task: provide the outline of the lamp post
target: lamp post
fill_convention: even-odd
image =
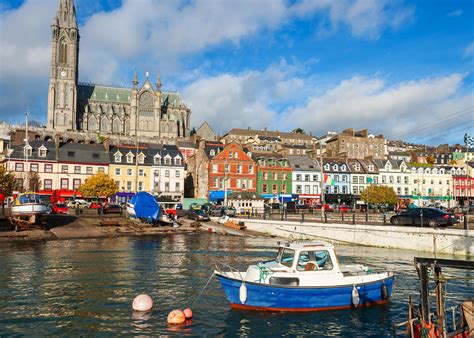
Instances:
[[[324,168],[323,164],[322,147],[321,140],[320,142],[320,164],[319,162],[321,173],[320,187],[321,189],[320,197],[321,205],[321,214],[323,220],[325,216],[325,200],[324,181]]]

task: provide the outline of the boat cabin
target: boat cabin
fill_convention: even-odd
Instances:
[[[333,245],[320,242],[296,242],[294,243],[287,243],[280,245],[274,262],[289,269],[280,269],[282,270],[288,270],[292,272],[303,271],[309,271],[330,270],[339,269],[338,263],[335,254]]]

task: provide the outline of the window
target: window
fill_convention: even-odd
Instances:
[[[143,191],[144,187],[144,183],[141,181],[139,181],[138,184],[138,189],[139,191]]]
[[[268,173],[267,172],[263,172],[263,174],[262,175],[264,180],[267,180],[268,178]]]
[[[164,164],[167,165],[171,165],[171,158],[168,156],[164,158]]]
[[[301,181],[302,175],[301,174],[297,174],[296,177],[296,181]]]
[[[31,146],[25,146],[24,149],[24,155],[27,156],[32,156],[32,150]]]
[[[273,184],[272,187],[272,192],[274,193],[278,192],[278,188],[276,184]]]
[[[170,170],[165,170],[165,177],[170,177]],[[168,189],[167,191],[169,191]]]
[[[346,175],[342,175],[341,178],[342,178],[342,182],[346,182],[347,180],[347,176]]]
[[[180,177],[180,172],[181,171],[177,170],[175,172],[175,177],[178,178]]]
[[[133,154],[131,154],[129,153],[126,157],[127,163],[133,163],[133,158],[134,158]]]
[[[383,175],[382,178],[382,183],[386,183],[386,176]]]
[[[278,179],[278,173],[276,172],[274,173],[273,174],[273,179],[276,180]]]
[[[115,168],[115,174],[116,176],[120,176],[121,174],[121,169],[119,168]]]
[[[92,174],[93,172],[93,168],[91,167],[86,167],[86,173],[88,174]]]
[[[229,154],[229,158],[233,158],[233,152],[231,151],[229,151],[228,156]]]
[[[408,193],[408,189],[406,186],[404,190],[405,191],[405,195],[408,195],[409,191]]]
[[[165,182],[165,191],[168,192],[170,191],[170,183],[169,182]]]
[[[358,194],[358,190],[357,186],[353,186],[353,194],[357,195]]]
[[[242,165],[238,164],[237,167],[237,173],[240,174],[242,173]]]
[[[361,176],[359,178],[359,184],[364,184],[365,182],[364,183],[364,178],[365,177]]]
[[[330,270],[334,268],[328,251],[324,250],[325,251],[302,251],[300,254],[298,259],[297,270],[302,271]],[[282,257],[283,260],[283,254]]]
[[[236,188],[239,188],[240,190],[241,186],[241,179],[236,179]]]
[[[52,180],[50,179],[46,179],[42,182],[44,182],[44,189],[47,190],[51,190],[52,188]]]
[[[339,182],[339,175],[334,175],[334,180],[335,182]]]
[[[248,169],[249,174],[253,174],[253,169],[254,171],[253,165],[250,165],[249,164]]]
[[[79,166],[75,166],[74,169],[74,173],[76,174],[80,174],[81,172],[81,167]]]
[[[122,158],[122,155],[120,154],[116,154],[114,157],[114,159],[116,163],[120,163]]]
[[[138,174],[140,176],[144,176],[144,169],[139,169]]]
[[[397,183],[400,184],[401,182],[401,176],[397,176]]]
[[[225,164],[224,169],[225,173],[229,173],[230,171],[230,164]]]
[[[145,155],[144,157],[143,153],[140,153],[138,156],[138,163],[142,164],[144,163]]]
[[[41,147],[40,149],[39,147],[39,157],[46,157],[47,153],[47,149],[45,147]]]
[[[339,187],[338,186],[334,186],[334,194],[340,193],[339,192]]]
[[[343,185],[345,186],[342,186],[342,194],[347,194],[348,193],[348,189],[347,186]]]
[[[73,182],[73,189],[75,190],[79,189],[79,188],[81,185],[81,180],[79,179],[74,179]]]
[[[38,164],[34,163],[33,162],[30,166],[30,171],[33,172],[38,172]]]
[[[175,185],[175,191],[178,192],[180,191],[180,182],[176,182]]]
[[[61,168],[61,172],[64,173],[68,173],[68,166],[66,165],[62,165]]]
[[[218,180],[218,178],[213,178],[213,187],[216,187],[217,188],[219,183]]]
[[[286,184],[282,184],[282,191],[280,192],[285,193],[287,192],[287,188]]]
[[[409,184],[409,177],[407,176],[404,177],[404,182],[405,184]]]
[[[401,195],[401,187],[397,187],[397,195]]]
[[[52,164],[45,164],[44,169],[45,173],[52,173],[53,169],[53,168]]]
[[[305,181],[310,181],[310,175],[309,174],[305,174]]]
[[[394,177],[393,176],[389,176],[389,181],[392,185],[394,182]]]
[[[104,173],[105,170],[104,167],[98,167],[98,173]]]
[[[210,151],[210,156],[215,156],[215,151],[216,150],[212,149]]]
[[[70,181],[66,178],[62,178],[61,181],[61,189],[68,189],[68,181]]]
[[[248,189],[253,189],[253,180],[252,179],[248,179]]]
[[[318,180],[318,176],[317,175],[313,175],[313,181],[317,182]]]
[[[353,176],[353,183],[357,183],[358,181],[358,177],[357,176]]]
[[[262,192],[264,193],[268,193],[268,185],[267,184],[263,184],[262,187]]]
[[[120,181],[115,181],[115,182],[117,189],[121,190],[120,189]]]
[[[132,189],[132,183],[131,181],[127,181],[126,183],[127,191],[131,191]]]
[[[68,151],[67,154],[68,157],[75,157],[75,152],[73,151]]]
[[[310,185],[305,185],[305,190],[304,188],[305,194],[310,194]]]
[[[154,159],[154,164],[161,164],[161,158],[159,156],[155,156]]]
[[[217,173],[218,171],[218,165],[216,164],[212,164],[212,171],[213,173]]]
[[[132,176],[132,169],[127,169],[127,176]]]
[[[92,156],[93,159],[99,159],[100,157],[99,153],[93,153]]]
[[[378,177],[374,177],[373,180],[374,180],[374,184],[378,184]]]
[[[181,158],[175,158],[175,165],[181,165]]]

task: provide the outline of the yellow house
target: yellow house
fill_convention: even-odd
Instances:
[[[124,145],[122,146],[115,146],[111,147],[109,152],[110,156],[109,173],[110,177],[115,181],[120,192],[130,192],[145,191],[149,192],[152,190],[150,186],[151,164],[152,159],[148,158],[147,146],[130,146]]]

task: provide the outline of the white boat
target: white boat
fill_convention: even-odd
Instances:
[[[35,216],[44,215],[50,213],[51,211],[50,207],[42,202],[38,194],[32,193],[22,193],[24,194],[19,194],[15,200],[14,204],[11,208],[11,212],[12,216],[30,216],[37,215]]]
[[[215,272],[232,308],[265,311],[289,311],[300,312],[357,307],[387,302],[392,292],[394,275],[390,272],[374,272],[366,266],[360,265],[339,265],[333,245],[320,242],[294,242],[280,245],[275,259],[254,265],[250,265],[246,271],[239,271],[228,267],[229,272],[218,268]]]

